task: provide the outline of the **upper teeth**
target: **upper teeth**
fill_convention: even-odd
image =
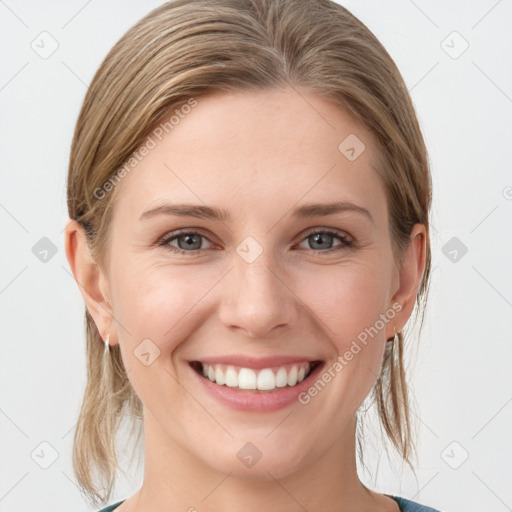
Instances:
[[[303,363],[284,366],[276,368],[265,368],[260,370],[215,364],[209,365],[201,362],[203,376],[220,385],[225,385],[229,387],[237,387],[241,389],[267,390],[271,390],[277,387],[294,386],[299,383],[304,379],[311,367],[310,363]]]

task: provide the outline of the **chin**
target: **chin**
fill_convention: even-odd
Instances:
[[[304,443],[296,446],[277,436],[275,440],[253,438],[254,441],[242,441],[238,439],[231,440],[231,447],[219,446],[219,451],[210,451],[208,459],[203,462],[219,473],[246,480],[268,480],[284,478],[293,473],[306,463],[305,458]]]

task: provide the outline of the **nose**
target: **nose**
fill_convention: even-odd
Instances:
[[[220,308],[220,319],[227,328],[243,331],[247,336],[258,338],[270,337],[276,330],[293,327],[299,315],[300,301],[293,291],[288,274],[282,266],[277,265],[270,249],[263,251],[256,260],[249,262],[234,253],[233,269],[227,277]]]

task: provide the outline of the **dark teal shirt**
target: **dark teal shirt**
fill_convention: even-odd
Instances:
[[[404,498],[386,494],[388,496],[395,500],[398,504],[401,512],[440,512],[439,510],[408,500]],[[111,512],[125,501],[123,500],[103,509],[98,512]]]

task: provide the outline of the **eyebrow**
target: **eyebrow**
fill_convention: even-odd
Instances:
[[[223,222],[231,222],[231,217],[228,211],[224,209],[220,209],[202,205],[182,204],[165,204],[146,211],[140,216],[140,220],[148,219],[160,215],[165,215],[206,219],[215,220]],[[333,203],[316,203],[303,205],[295,208],[290,212],[293,217],[306,218],[325,216],[347,211],[362,214],[368,218],[374,224],[374,220],[368,210],[354,203],[346,201],[341,201]]]

